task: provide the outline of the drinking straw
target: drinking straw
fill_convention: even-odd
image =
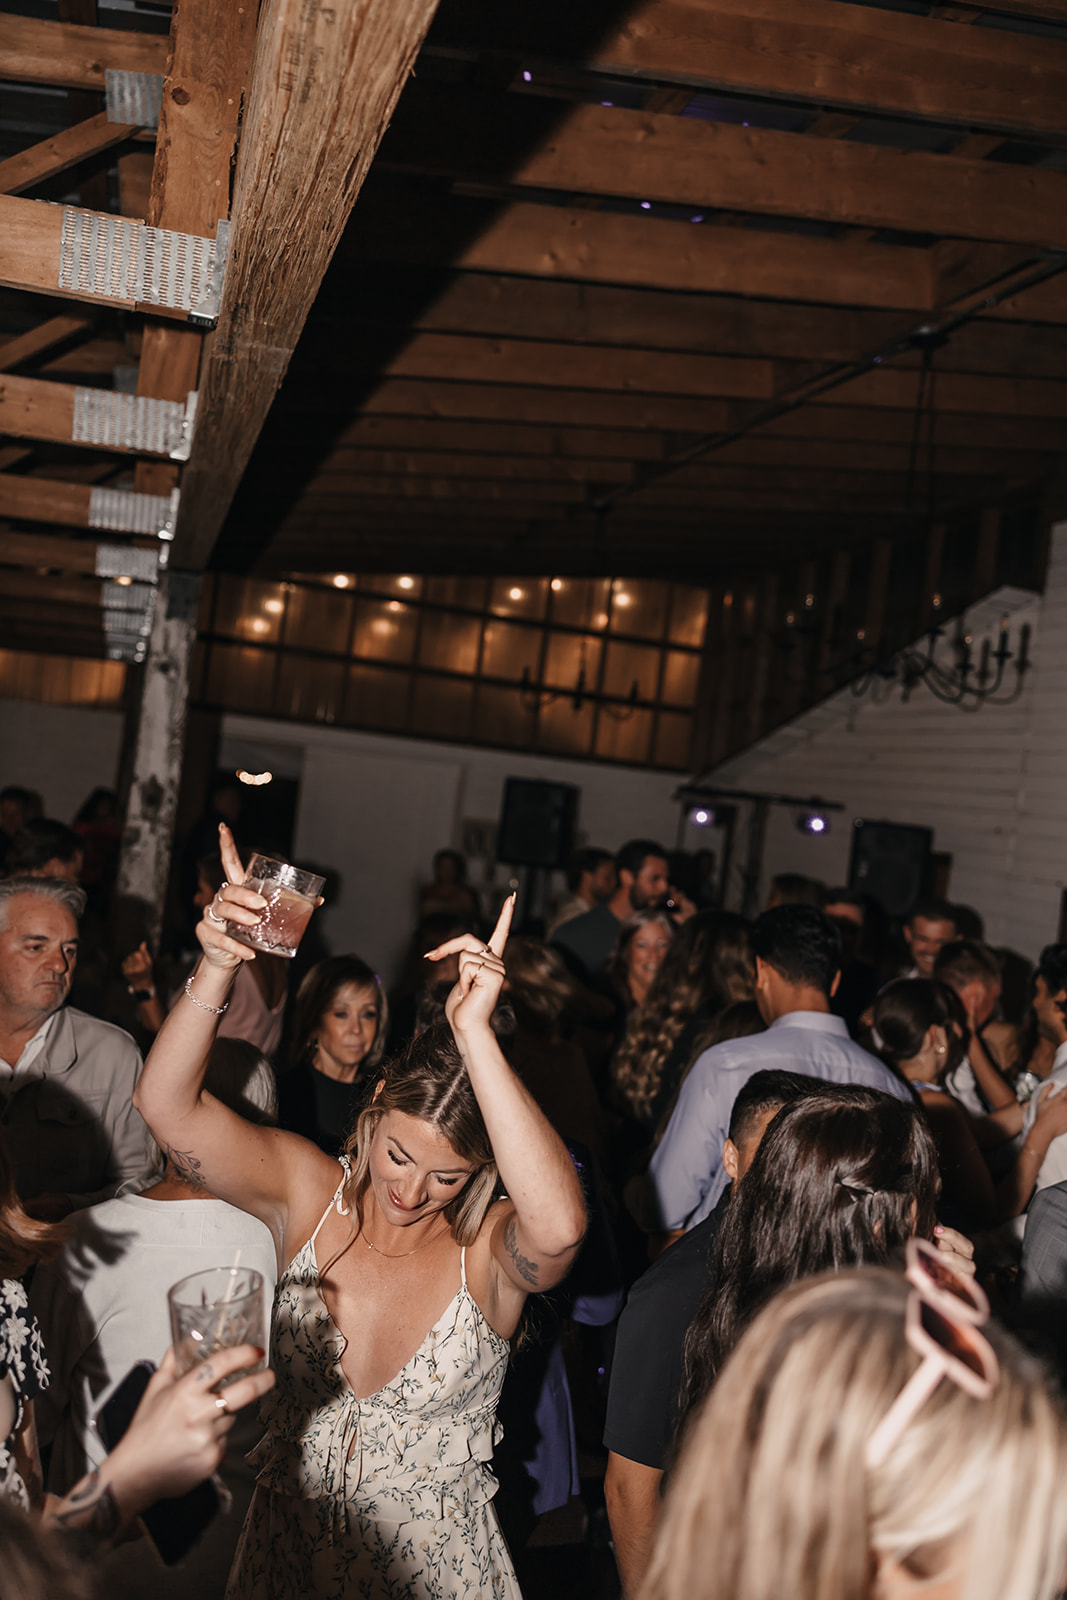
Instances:
[[[236,1251],[231,1273],[230,1281],[220,1306],[219,1317],[216,1326],[212,1348],[218,1348],[222,1342],[222,1332],[226,1317],[226,1311],[235,1291],[237,1280],[237,1274],[240,1266],[242,1251],[240,1247]]]

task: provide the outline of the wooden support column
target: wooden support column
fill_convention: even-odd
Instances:
[[[147,938],[152,949],[158,950],[180,782],[191,664],[195,640],[200,581],[199,574],[168,572],[161,580],[146,663],[136,732],[133,739],[133,775],[128,802],[117,885],[119,927],[130,948],[141,938]]]

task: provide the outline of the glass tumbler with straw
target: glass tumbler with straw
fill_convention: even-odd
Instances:
[[[192,1274],[172,1286],[168,1293],[172,1340],[180,1374],[184,1374],[222,1350],[249,1343],[266,1350],[266,1308],[263,1277],[258,1271],[241,1267],[239,1254],[232,1266],[206,1269]],[[254,1366],[242,1369],[221,1380],[217,1387],[225,1387],[264,1365],[265,1357]]]

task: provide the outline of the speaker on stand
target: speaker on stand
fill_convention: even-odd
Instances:
[[[514,927],[525,932],[544,932],[547,875],[550,871],[564,867],[572,851],[579,790],[575,785],[535,779],[508,777],[505,782],[497,839],[496,856],[499,861],[520,868],[518,897]]]
[[[848,881],[849,887],[875,897],[891,917],[906,918],[920,897],[929,892],[933,830],[925,827],[856,818],[853,825]]]

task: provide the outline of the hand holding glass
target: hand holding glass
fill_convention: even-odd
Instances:
[[[168,1292],[172,1337],[179,1376],[208,1360],[219,1351],[248,1343],[266,1350],[266,1309],[262,1274],[251,1269],[234,1266],[208,1269],[192,1274],[176,1283]],[[218,1386],[222,1388],[264,1365],[263,1361],[253,1369],[245,1369],[227,1376]]]

